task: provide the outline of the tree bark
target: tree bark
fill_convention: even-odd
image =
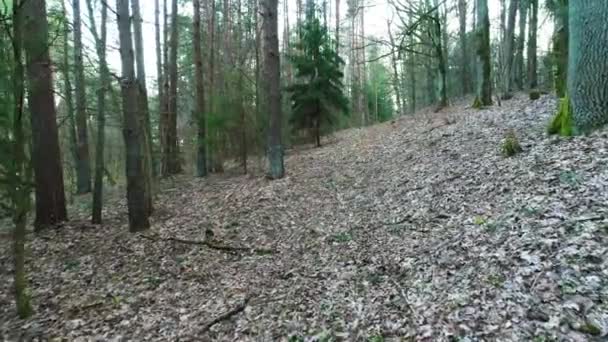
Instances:
[[[525,38],[527,22],[528,6],[529,8],[528,0],[520,0],[519,3],[520,7],[519,12],[519,32],[518,37],[516,43],[516,48],[514,64],[513,77],[513,81],[516,87],[520,90],[524,90],[524,53],[526,37]]]
[[[474,107],[487,106],[492,104],[491,64],[490,35],[490,27],[488,5],[487,0],[478,0],[477,5],[477,18],[476,39],[477,75],[477,88],[476,95],[477,95]]]
[[[168,9],[167,2],[170,0],[163,0],[163,40],[163,71],[162,96],[160,103],[161,107],[160,118],[160,130],[161,152],[161,176],[166,178],[170,173],[170,154],[171,154],[169,129],[170,121],[170,109],[169,100],[170,96],[169,67],[170,63],[169,56],[169,38]]]
[[[282,119],[281,106],[280,81],[280,68],[278,34],[278,20],[277,16],[278,4],[278,0],[262,0],[262,10],[264,19],[262,26],[264,45],[264,75],[265,73],[264,88],[265,106],[269,114],[268,149],[269,169],[268,176],[272,179],[278,179],[284,177],[283,149],[281,138]]]
[[[154,179],[153,164],[155,164],[153,158],[152,149],[151,123],[150,119],[149,106],[147,91],[142,30],[142,24],[143,20],[141,16],[140,9],[139,0],[131,0],[132,16],[135,49],[136,71],[136,79],[138,87],[138,98],[140,110],[138,112],[144,136],[142,151],[144,163],[146,190],[145,194],[147,210],[150,216],[153,210],[153,187]]]
[[[533,89],[537,88],[538,84],[537,71],[537,38],[538,16],[538,0],[530,0],[531,4],[530,23],[529,27],[528,44],[527,59],[528,57],[528,80],[529,88]]]
[[[106,58],[107,22],[107,5],[102,2],[100,32],[98,32],[95,20],[95,15],[91,0],[86,0],[90,23],[90,28],[95,40],[96,50],[100,69],[99,80],[100,84],[97,90],[97,137],[95,157],[95,169],[93,195],[92,216],[92,224],[102,224],[103,188],[103,179],[105,167],[104,155],[105,143],[105,117],[106,95],[107,89],[110,85],[109,71]]]
[[[36,211],[35,229],[38,231],[44,228],[67,220],[63,176],[53,93],[53,85],[48,38],[48,24],[46,14],[46,2],[42,0],[28,0],[23,3],[23,9],[25,14],[24,23],[24,46],[26,54],[27,76],[29,85],[28,100],[31,116],[32,138],[32,159],[35,177]]]
[[[117,0],[116,5],[118,28],[119,32],[120,50],[122,70],[121,83],[123,122],[123,136],[125,141],[126,155],[127,201],[129,220],[129,228],[131,232],[143,231],[149,228],[148,213],[146,198],[146,191],[144,161],[142,154],[145,136],[138,111],[140,110],[138,99],[138,85],[135,74],[134,65],[134,56],[129,13],[129,0]]]
[[[196,110],[195,110],[197,122],[197,164],[196,173],[198,177],[204,177],[207,175],[206,156],[205,129],[205,106],[204,91],[203,68],[203,63],[201,41],[201,11],[200,0],[193,0],[193,9],[194,13],[193,26],[194,62],[195,66],[196,98]]]
[[[63,89],[67,112],[68,120],[68,127],[70,143],[70,153],[71,151],[75,172],[78,173],[77,167],[79,158],[78,155],[78,142],[74,109],[73,96],[72,98],[73,91],[71,83],[69,56],[70,51],[69,48],[69,40],[70,25],[68,21],[64,19],[63,24],[63,57],[63,75],[64,87]],[[62,9],[62,13],[67,19],[67,11],[65,3],[67,1],[63,0],[61,1]]]
[[[83,194],[91,192],[91,176],[88,139],[87,118],[86,85],[84,71],[81,20],[80,1],[73,1],[73,19],[74,41],[75,92],[76,94],[76,117],[77,139],[77,152],[78,158],[76,167],[77,171],[77,194]]]
[[[566,95],[567,87],[568,60],[569,50],[569,22],[568,0],[558,0],[558,13],[555,13],[555,26],[553,40],[553,53],[556,65],[555,78],[555,87],[557,96],[561,98]]]
[[[504,58],[505,64],[503,68],[503,98],[506,99],[511,98],[512,86],[511,82],[512,78],[512,70],[514,54],[514,39],[515,23],[517,12],[519,5],[519,0],[511,0],[508,10],[507,27],[505,34],[504,51]]]
[[[570,46],[568,72],[568,92],[570,97],[572,114],[576,128],[579,132],[584,133],[594,128],[602,126],[608,123],[608,76],[607,72],[608,60],[608,27],[605,22],[608,17],[608,2],[601,0],[588,1],[572,0],[569,4],[569,22],[570,34],[569,38]]]
[[[14,269],[14,284],[16,307],[18,316],[23,319],[30,316],[32,309],[27,289],[27,281],[25,265],[26,254],[25,249],[27,214],[30,208],[30,194],[31,188],[27,185],[29,169],[26,165],[25,144],[23,121],[24,95],[25,91],[24,84],[24,74],[22,58],[22,25],[21,0],[15,0],[13,7],[13,57],[14,61],[13,80],[13,92],[14,110],[12,131],[13,135],[12,148],[13,153],[11,167],[9,171],[9,181],[11,185],[9,193],[13,207],[13,221],[15,226],[13,235]]]
[[[178,7],[177,0],[172,0],[171,28],[170,49],[170,59],[169,76],[170,86],[169,93],[168,138],[169,156],[167,157],[169,162],[168,168],[169,174],[176,174],[182,171],[181,170],[179,155],[179,147],[177,133],[177,94],[178,72],[178,48],[179,44],[178,13]]]
[[[470,93],[470,82],[469,57],[467,37],[467,0],[458,0],[459,26],[459,36],[461,52],[461,77],[462,95]]]

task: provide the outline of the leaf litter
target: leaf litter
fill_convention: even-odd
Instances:
[[[0,336],[7,340],[142,341],[389,341],[393,340],[448,341],[456,340],[587,341],[608,338],[608,134],[605,130],[586,136],[568,138],[548,137],[544,129],[557,104],[550,95],[533,102],[520,95],[500,106],[477,111],[459,103],[439,114],[423,113],[363,129],[352,129],[337,133],[320,149],[301,148],[288,151],[286,178],[268,182],[260,170],[253,176],[215,175],[203,180],[183,176],[163,182],[150,231],[140,234],[127,233],[125,200],[110,198],[104,212],[107,221],[101,226],[88,225],[86,213],[59,228],[28,236],[28,271],[35,313],[29,320],[16,319],[12,294],[12,260],[9,240],[0,242]],[[507,134],[515,134],[523,151],[507,159],[500,147]]]

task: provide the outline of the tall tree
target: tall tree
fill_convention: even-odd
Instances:
[[[167,169],[170,174],[175,174],[181,172],[181,168],[179,158],[179,147],[177,135],[177,103],[178,63],[179,32],[178,13],[178,4],[177,0],[172,0],[170,51],[169,70],[169,91],[168,95],[169,105],[167,139],[168,150],[167,163]]]
[[[283,150],[281,135],[282,121],[280,84],[280,65],[278,35],[278,20],[277,16],[278,8],[278,0],[262,0],[262,7],[263,19],[262,28],[264,44],[264,87],[263,91],[264,95],[264,105],[269,115],[268,146],[268,155],[269,165],[268,176],[272,179],[278,179],[284,177]]]
[[[401,90],[399,85],[401,84],[398,69],[397,63],[398,59],[395,42],[392,32],[391,27],[391,22],[387,20],[387,26],[390,44],[391,44],[391,64],[393,76],[392,84],[397,103],[398,115],[404,115],[404,110],[402,106],[403,104],[401,101]]]
[[[560,98],[566,96],[568,65],[569,45],[569,41],[568,37],[569,33],[569,22],[568,0],[549,0],[547,3],[550,10],[554,18],[554,29],[552,47],[552,52],[556,66],[555,69],[555,77],[554,81],[555,85],[556,93]]]
[[[145,136],[138,111],[140,110],[138,99],[138,85],[135,74],[134,57],[129,8],[129,0],[116,0],[116,11],[119,35],[122,74],[120,82],[121,86],[123,121],[123,134],[125,142],[126,156],[127,200],[129,220],[129,229],[133,232],[149,229],[148,210],[146,200],[146,191],[144,162],[142,153]]]
[[[53,85],[48,38],[48,25],[45,0],[27,0],[22,3],[24,14],[24,47],[26,54],[27,76],[29,88],[28,97],[28,104],[31,114],[32,140],[32,158],[35,178],[36,210],[36,217],[35,226],[36,230],[65,221],[67,217],[65,201],[64,184],[59,143],[53,92]]]
[[[477,68],[477,89],[475,102],[473,106],[477,108],[484,106],[492,105],[491,63],[490,36],[490,27],[488,5],[488,0],[477,0],[477,9],[476,46]]]
[[[151,214],[153,207],[152,199],[153,187],[153,164],[151,126],[148,97],[147,93],[144,50],[142,31],[142,24],[143,20],[141,16],[140,9],[139,0],[131,0],[132,16],[134,39],[136,67],[136,77],[138,88],[138,98],[140,110],[138,111],[140,118],[144,136],[143,152],[146,189],[146,204],[148,213]]]
[[[512,76],[514,53],[514,35],[517,12],[519,5],[519,0],[511,0],[508,9],[507,22],[507,26],[505,34],[505,38],[503,46],[504,62],[502,79],[503,83],[503,98],[508,99],[512,97],[511,93],[512,91]]]
[[[460,72],[461,76],[461,84],[462,94],[468,94],[470,91],[470,85],[469,56],[467,36],[467,0],[458,0],[459,28],[459,35],[461,54],[461,68]]]
[[[77,164],[77,193],[82,194],[91,192],[91,177],[88,138],[87,119],[86,86],[85,82],[83,56],[82,33],[80,1],[72,0],[73,18],[74,42],[75,91],[76,97],[76,117],[77,139],[77,153],[78,157]]]
[[[25,319],[32,313],[32,309],[27,288],[27,281],[25,265],[25,245],[27,214],[31,205],[30,195],[31,189],[28,184],[30,173],[26,158],[25,149],[26,145],[23,122],[25,89],[24,84],[24,74],[22,56],[22,4],[21,0],[15,0],[13,7],[13,26],[12,30],[13,64],[12,86],[14,110],[12,120],[12,140],[10,141],[12,158],[7,162],[8,166],[9,197],[12,203],[14,228],[13,250],[14,254],[14,289],[18,316]]]
[[[575,130],[579,132],[585,132],[608,123],[608,77],[607,73],[608,59],[608,26],[606,22],[608,15],[608,2],[601,0],[579,1],[571,0],[569,4],[569,40],[570,44],[568,74],[568,91],[571,102],[572,117],[574,121]]]
[[[516,87],[520,90],[524,90],[524,55],[526,36],[525,38],[527,23],[527,17],[529,4],[529,0],[520,0],[519,3],[520,6],[519,11],[519,31],[518,36],[516,42],[516,49],[513,69],[513,81]]]
[[[162,47],[161,42],[160,9],[160,5],[159,0],[154,0],[155,6],[155,45],[156,61],[157,83],[157,89],[159,104],[158,114],[159,118],[159,135],[162,141],[162,136],[160,125],[163,108],[164,93],[163,92],[163,71],[162,67],[163,63],[163,58],[161,53]],[[155,167],[155,172],[158,172],[158,167]]]
[[[107,4],[101,3],[101,15],[100,30],[97,29],[93,5],[91,0],[86,0],[90,24],[90,29],[95,41],[95,45],[99,66],[99,87],[97,90],[97,138],[95,154],[95,168],[93,194],[92,217],[92,223],[96,224],[100,224],[102,220],[103,186],[103,179],[105,167],[104,153],[105,147],[105,121],[106,95],[108,87],[110,87],[110,75],[106,55],[107,27]]]
[[[206,156],[205,128],[206,124],[205,119],[205,106],[204,91],[203,68],[203,62],[201,42],[201,11],[200,0],[193,0],[193,9],[194,13],[193,28],[194,59],[195,69],[196,95],[196,110],[195,110],[197,122],[197,164],[196,173],[198,177],[204,177],[207,175]]]
[[[538,0],[529,0],[531,5],[530,10],[530,20],[528,34],[528,48],[527,53],[528,69],[527,76],[529,88],[533,89],[538,86],[537,69],[537,42],[538,20],[538,15],[539,7]]]

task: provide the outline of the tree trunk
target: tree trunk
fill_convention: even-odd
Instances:
[[[390,44],[391,44],[391,63],[393,74],[393,88],[395,93],[397,104],[398,111],[399,115],[404,115],[404,110],[402,106],[401,97],[401,93],[399,85],[400,85],[400,79],[398,71],[397,62],[397,55],[395,49],[395,42],[392,33],[390,25],[391,25],[390,21],[387,21],[387,26]]]
[[[167,0],[163,0],[163,52],[163,74],[162,93],[163,96],[160,100],[161,109],[160,116],[160,130],[161,152],[161,176],[166,178],[170,173],[170,154],[171,154],[169,129],[170,115],[169,100],[170,94],[169,71],[170,60],[169,59],[169,34],[168,15]]]
[[[490,26],[487,0],[478,0],[477,7],[477,18],[476,39],[477,75],[477,84],[476,99],[474,105],[474,107],[478,108],[482,106],[488,106],[492,104],[491,64],[490,35]]]
[[[340,0],[335,0],[335,27],[336,33],[335,31],[336,49],[336,55],[340,56],[339,55],[340,43]]]
[[[467,28],[467,0],[458,0],[459,26],[459,36],[461,52],[461,77],[462,95],[470,93],[470,85],[469,56],[466,32]]]
[[[608,2],[602,0],[586,1],[573,1],[569,2],[569,22],[570,34],[569,39],[570,45],[568,75],[568,91],[571,102],[572,117],[577,130],[583,133],[608,123],[608,76],[607,71],[608,59],[608,27],[605,22],[608,17]]]
[[[408,68],[410,88],[410,113],[414,114],[417,108],[417,89],[416,66],[416,55],[413,50],[408,53]],[[416,39],[413,35],[409,35],[409,43],[412,47],[416,43]],[[413,24],[413,20],[410,16],[410,20],[408,24],[411,27]]]
[[[72,95],[73,91],[70,79],[69,46],[69,40],[70,25],[68,21],[64,19],[63,24],[63,73],[64,89],[63,89],[66,105],[68,120],[68,127],[70,143],[70,152],[71,152],[75,170],[78,173],[77,167],[79,158],[78,155],[78,143],[75,117],[73,99]],[[62,0],[61,4],[62,6],[62,13],[67,19],[67,8],[66,10],[65,0]]]
[[[553,53],[556,65],[555,78],[556,95],[561,98],[566,95],[568,66],[569,45],[569,41],[568,37],[569,33],[569,25],[568,0],[559,0],[558,3],[559,6],[558,13],[555,13],[555,27],[553,39]]]
[[[122,71],[121,84],[123,120],[123,134],[125,142],[126,156],[127,200],[129,220],[129,228],[131,232],[143,231],[149,228],[148,213],[146,199],[146,191],[144,161],[142,153],[145,136],[138,111],[140,110],[138,99],[138,84],[135,76],[133,44],[130,27],[129,0],[117,0],[116,6],[119,35]]]
[[[519,90],[524,90],[524,58],[525,38],[527,22],[527,16],[529,4],[528,5],[528,0],[520,0],[519,3],[520,7],[519,22],[519,32],[516,44],[515,61],[514,59],[513,81],[516,86]]]
[[[29,83],[28,102],[31,115],[32,139],[32,159],[35,177],[36,211],[35,227],[37,231],[49,226],[67,220],[67,214],[65,202],[64,185],[53,92],[53,86],[48,37],[48,24],[46,14],[46,4],[44,0],[29,0],[22,3],[25,14],[23,42],[26,54],[27,76]]]
[[[515,23],[517,12],[519,5],[519,0],[511,0],[508,11],[507,26],[504,45],[504,60],[505,64],[503,67],[503,99],[507,99],[511,98],[512,86],[511,82],[514,53],[514,37]]]
[[[31,188],[25,184],[29,181],[25,150],[25,142],[23,122],[24,94],[24,73],[22,59],[22,25],[21,0],[15,0],[13,7],[13,56],[14,60],[13,87],[14,114],[12,132],[13,136],[12,161],[9,173],[9,181],[11,185],[9,193],[13,208],[13,221],[15,226],[13,235],[14,269],[14,284],[16,307],[18,316],[23,319],[31,316],[32,310],[27,289],[27,281],[25,265],[25,246],[27,215],[31,205],[30,200],[30,194]]]
[[[280,66],[278,42],[278,20],[277,16],[278,4],[278,0],[262,0],[262,11],[264,18],[262,26],[264,45],[264,75],[265,73],[264,88],[265,106],[269,114],[268,149],[269,169],[268,176],[272,179],[278,179],[284,177],[283,148],[281,140],[282,136],[281,132],[282,122],[280,84]]]
[[[107,7],[105,3],[101,3],[101,27],[99,33],[95,21],[95,15],[91,0],[86,0],[90,23],[90,28],[95,40],[97,57],[98,57],[100,69],[99,80],[100,84],[97,90],[97,133],[95,169],[93,194],[92,219],[92,224],[102,224],[103,190],[103,179],[105,167],[104,155],[105,141],[105,109],[107,88],[111,86],[110,84],[109,71],[106,59],[106,43],[107,31],[106,27],[107,17]]]
[[[86,90],[86,85],[84,71],[83,57],[82,36],[80,6],[80,1],[72,1],[73,7],[74,52],[76,107],[77,148],[77,152],[78,158],[76,167],[77,171],[77,194],[83,194],[91,192],[91,175],[88,140],[87,117]]]
[[[181,169],[179,157],[179,147],[177,135],[177,94],[178,72],[178,54],[179,38],[178,7],[177,0],[172,0],[171,29],[170,47],[169,76],[170,87],[169,91],[168,140],[168,152],[169,154],[167,158],[169,162],[168,168],[169,174],[176,174],[182,171]]]
[[[201,43],[201,11],[200,0],[193,0],[193,9],[194,13],[193,26],[194,62],[195,66],[196,98],[196,110],[195,110],[197,122],[197,166],[196,173],[198,177],[204,177],[207,175],[206,156],[205,129],[205,108],[204,91],[203,68],[202,50]]]
[[[538,16],[538,0],[531,0],[531,7],[530,20],[528,42],[528,49],[527,53],[528,61],[528,80],[529,88],[533,89],[537,88],[538,84],[537,73],[537,38]]]
[[[149,215],[151,215],[153,208],[153,189],[154,177],[153,173],[152,144],[151,127],[148,98],[147,92],[142,31],[142,24],[143,20],[140,13],[140,9],[139,0],[131,0],[132,16],[135,49],[136,71],[136,77],[138,88],[138,98],[140,110],[138,111],[140,123],[144,137],[142,149],[144,164],[146,191],[146,204]]]

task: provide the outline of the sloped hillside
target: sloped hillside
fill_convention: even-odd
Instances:
[[[84,217],[30,239],[28,264],[36,313],[29,321],[16,319],[12,301],[10,243],[1,241],[0,335],[12,341],[36,337],[72,340],[202,341],[377,341],[408,340],[437,341],[460,340],[578,341],[603,340],[608,334],[608,134],[605,130],[586,137],[560,138],[545,136],[546,123],[555,107],[555,100],[547,95],[534,103],[521,95],[499,107],[479,111],[456,105],[440,114],[423,114],[364,129],[347,130],[327,139],[324,148],[289,150],[286,179],[271,182],[260,176],[216,176],[203,180],[186,177],[165,182],[150,232],[134,235],[127,233],[125,203],[118,199],[106,209],[107,222],[102,226],[91,226]],[[514,133],[524,151],[508,159],[500,150],[509,131]]]

